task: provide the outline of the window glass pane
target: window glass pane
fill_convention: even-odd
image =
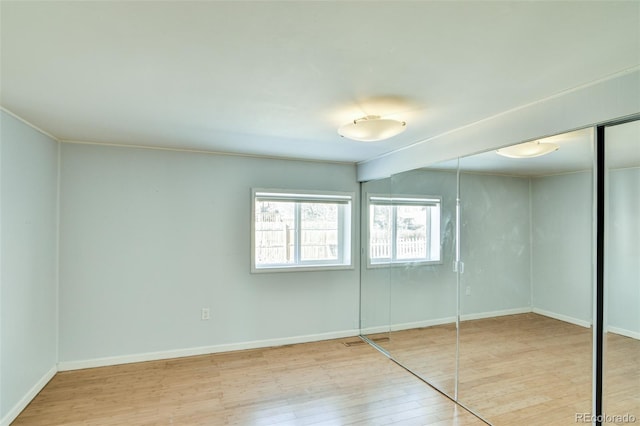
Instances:
[[[396,206],[397,212],[397,217],[396,222],[397,226],[396,237],[396,259],[426,259],[427,254],[426,250],[427,246],[427,206]]]
[[[262,192],[254,190],[252,249],[253,264],[251,272],[293,270],[297,268],[308,269],[343,268],[352,266],[351,242],[352,216],[351,211],[352,195],[344,193],[297,193],[274,190]]]
[[[370,237],[370,258],[372,261],[381,260],[389,260],[392,256],[392,212],[393,206],[387,205],[370,205],[370,227],[369,231]]]
[[[338,249],[339,238],[338,225],[338,205],[326,203],[300,203],[301,238],[300,245],[300,255],[301,261],[312,261],[337,260],[339,256]]]
[[[256,206],[255,229],[255,256],[257,265],[284,264],[290,264],[295,262],[295,203],[291,202],[283,202],[257,201]]]

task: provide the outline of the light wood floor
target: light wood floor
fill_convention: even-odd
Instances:
[[[605,373],[603,411],[610,415],[623,415],[627,413],[635,415],[636,422],[640,423],[640,341],[635,339],[610,333],[608,332],[605,349],[606,354],[604,367]]]
[[[58,373],[15,421],[14,425],[226,425],[349,425],[479,425],[483,423],[376,351],[356,338],[321,342],[108,367]],[[358,342],[351,346],[345,346],[349,342]]]
[[[456,327],[454,323],[450,324],[383,333],[369,336],[378,345],[390,354],[394,359],[420,377],[424,379],[440,390],[453,398],[455,389],[456,351]]]
[[[588,413],[592,411],[592,333],[590,329],[535,314],[523,314],[504,317],[465,322],[461,324],[460,345],[459,400],[482,415],[495,425],[523,424],[552,425],[575,425],[576,413]]]
[[[525,424],[530,425],[564,425],[575,424],[575,413],[591,413],[592,361],[592,330],[535,314],[522,314],[479,320],[462,322],[460,332],[459,401],[495,425]],[[379,340],[378,344],[390,353],[392,357],[446,393],[453,395],[455,383],[455,324],[408,330],[373,336],[379,339],[386,336],[387,340]],[[605,411],[609,414],[634,414],[640,423],[640,341],[609,333],[606,352]]]

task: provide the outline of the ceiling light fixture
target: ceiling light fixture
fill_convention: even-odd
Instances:
[[[559,145],[554,143],[542,143],[539,141],[533,141],[502,148],[497,150],[496,153],[502,156],[510,158],[532,158],[548,154],[559,149]]]
[[[406,130],[406,122],[392,119],[387,119],[374,115],[370,115],[357,119],[349,123],[342,126],[337,130],[340,136],[358,141],[369,142],[378,141],[390,138],[399,134]]]

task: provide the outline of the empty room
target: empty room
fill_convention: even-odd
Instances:
[[[640,9],[639,1],[516,2],[512,1],[0,1],[0,425],[483,425],[633,424],[640,421]]]

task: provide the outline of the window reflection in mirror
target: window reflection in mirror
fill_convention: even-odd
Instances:
[[[389,346],[391,355],[399,362],[432,385],[451,397],[455,397],[457,336],[456,320],[457,278],[452,266],[455,255],[455,230],[457,183],[456,169],[441,169],[437,165],[428,168],[400,173],[392,176],[392,195],[398,199],[411,198],[432,199],[432,231],[431,262],[419,262],[409,256],[398,256],[396,266],[391,268],[391,289],[390,312],[392,327]],[[433,247],[439,243],[439,248]]]

